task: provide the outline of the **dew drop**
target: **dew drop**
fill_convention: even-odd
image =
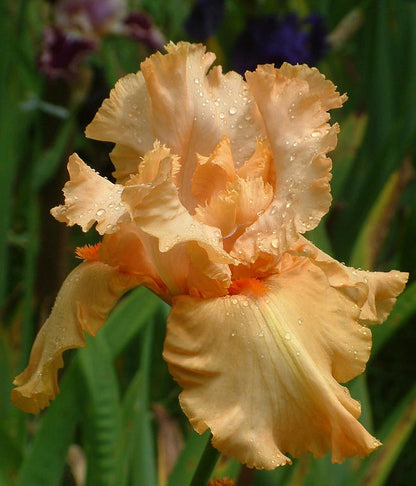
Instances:
[[[237,333],[234,331],[231,333],[232,338],[233,337],[235,337]]]
[[[272,247],[276,249],[278,248],[279,244],[278,239],[273,239],[271,243]]]
[[[320,131],[316,130],[312,132],[311,136],[315,138],[320,136],[321,132],[320,134]]]
[[[286,334],[285,332],[284,338],[289,341],[290,339],[291,341],[291,335],[288,331]]]
[[[299,318],[297,322],[298,322],[299,325],[302,325],[303,323],[303,319],[301,318]]]
[[[229,110],[229,114],[231,115],[235,115],[237,111],[238,110],[234,107],[231,107]]]
[[[220,119],[224,119],[225,117],[224,113],[220,113],[219,116]]]
[[[98,211],[97,209],[96,216],[98,217],[102,217],[105,213],[106,212],[105,209],[99,209]]]

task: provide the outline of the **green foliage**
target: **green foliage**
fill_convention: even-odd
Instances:
[[[415,323],[416,303],[415,211],[416,206],[414,170],[416,130],[414,115],[416,103],[416,3],[409,0],[362,2],[316,0],[286,2],[303,16],[316,9],[325,14],[328,25],[333,28],[356,7],[363,21],[338,49],[328,53],[320,69],[337,83],[341,92],[348,92],[349,102],[337,116],[341,126],[339,145],[334,153],[333,208],[321,226],[310,237],[325,251],[358,267],[379,270],[395,268],[411,272],[411,281],[385,324],[374,329],[373,360],[369,362],[370,373],[350,383],[352,394],[362,402],[362,421],[385,445],[365,460],[351,459],[340,465],[332,465],[329,457],[318,460],[308,457],[294,460],[293,466],[270,471],[249,471],[231,458],[222,458],[215,467],[215,456],[210,449],[208,432],[200,436],[192,432],[176,401],[179,389],[170,377],[160,354],[165,330],[167,307],[146,289],[137,289],[125,296],[110,316],[103,330],[82,351],[65,354],[66,367],[60,379],[60,393],[50,407],[38,417],[27,417],[12,406],[9,400],[12,377],[25,366],[36,331],[69,266],[75,263],[67,256],[73,247],[88,240],[75,231],[62,236],[49,220],[45,220],[51,205],[57,205],[65,174],[65,161],[69,152],[82,151],[104,175],[108,169],[107,151],[82,137],[83,130],[103,98],[120,75],[136,70],[148,51],[130,39],[111,36],[103,40],[101,49],[82,65],[83,76],[75,82],[48,82],[37,69],[37,58],[48,9],[46,0],[18,1],[5,0],[0,7],[0,99],[0,316],[0,484],[6,486],[77,486],[75,468],[86,466],[86,486],[184,486],[190,484],[202,455],[206,461],[205,476],[241,477],[240,486],[367,485],[399,484],[409,486],[416,482],[416,468],[411,458],[415,447],[416,399],[414,379],[416,369],[415,354],[402,353],[402,336],[416,337],[409,329]],[[276,1],[242,2],[227,0],[225,18],[215,38],[209,40],[221,63],[230,68],[233,43],[249,14],[275,11]],[[185,37],[183,25],[193,1],[169,1],[142,1],[139,6],[150,14],[167,40],[179,40]],[[156,401],[176,424],[175,438],[185,443],[168,478],[165,464],[161,464],[163,440],[158,440],[160,425],[152,407]],[[401,400],[394,394],[384,393],[389,362],[384,356],[386,349],[391,349],[400,372],[395,378]],[[67,454],[75,444],[82,452],[73,464]],[[388,412],[380,421],[376,406],[386,402]],[[40,266],[51,247],[50,266]],[[400,469],[401,461],[411,465],[405,475]],[[45,250],[43,240],[53,242]]]

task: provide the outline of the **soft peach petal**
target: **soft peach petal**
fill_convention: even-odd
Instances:
[[[153,255],[149,254],[148,247],[143,242],[147,237],[133,222],[126,224],[122,224],[116,233],[109,235],[105,235],[98,253],[98,260],[118,269],[122,272],[141,277],[142,284],[166,300],[167,300],[168,291],[159,274],[155,264]]]
[[[142,158],[142,154],[134,149],[120,144],[116,144],[114,148],[110,153],[110,157],[113,164],[115,168],[113,175],[116,180],[118,184],[123,184],[129,179],[130,175],[136,173],[140,162]]]
[[[118,81],[112,90],[109,98],[105,100],[92,121],[86,128],[86,136],[93,139],[112,142],[135,150],[139,155],[143,155],[146,151],[151,150],[155,137],[151,129],[152,125],[151,121],[149,96],[142,73],[139,72],[135,74],[129,74]]]
[[[385,321],[392,309],[396,301],[399,294],[403,291],[409,276],[409,273],[392,270],[388,272],[376,272],[366,271],[349,267],[339,262],[320,250],[311,243],[302,237],[299,241],[296,251],[305,253],[310,257],[312,262],[321,268],[325,273],[331,286],[340,289],[352,298],[360,308],[360,321],[366,325],[379,324]]]
[[[141,68],[150,98],[152,127],[155,137],[172,149],[172,152],[180,156],[182,168],[179,176],[180,198],[189,210],[195,205],[190,183],[197,163],[197,154],[209,157],[224,134],[230,137],[232,149],[235,154],[237,165],[247,159],[254,150],[256,137],[260,132],[253,122],[251,97],[243,80],[237,73],[222,74],[220,68],[214,68],[207,77],[207,72],[215,58],[214,54],[205,52],[203,45],[195,45],[182,42],[175,45],[171,43],[166,48],[169,54],[156,53],[142,63]]]
[[[96,229],[100,234],[117,232],[119,222],[127,221],[129,217],[121,197],[123,186],[112,183],[98,174],[81,160],[77,154],[72,154],[68,162],[68,171],[71,179],[65,185],[63,190],[66,204],[52,208],[51,213],[59,222],[65,222],[69,227],[78,224],[86,233],[96,221],[97,223]]]
[[[333,463],[357,454],[363,457],[380,445],[362,426],[356,419],[360,414],[360,406],[338,382],[348,380],[362,372],[368,359],[371,342],[371,331],[357,323],[358,309],[349,298],[329,285],[324,273],[306,258],[286,256],[282,266],[283,272],[254,285],[239,285],[240,294],[214,299],[199,299],[183,296],[175,298],[169,319],[164,354],[172,374],[184,389],[180,397],[182,407],[196,430],[200,433],[209,428],[213,435],[213,445],[225,454],[233,456],[251,467],[272,469],[291,461],[284,454],[288,453],[295,457],[311,452],[318,458],[331,449]]]
[[[247,82],[261,114],[268,140],[273,154],[275,174],[275,198],[268,211],[252,225],[251,231],[259,235],[260,245],[254,246],[251,235],[244,234],[236,244],[235,252],[240,252],[250,261],[254,261],[263,251],[282,255],[297,238],[297,234],[313,229],[328,210],[331,200],[329,182],[331,178],[331,160],[325,155],[336,146],[338,125],[328,125],[329,116],[327,110],[341,106],[345,98],[337,94],[334,85],[313,68],[305,66],[292,66],[284,65],[279,69],[268,65],[259,67],[255,73],[246,73]],[[277,233],[272,235],[273,229]]]
[[[211,198],[209,204],[202,207],[198,205],[195,209],[195,219],[207,225],[219,228],[224,238],[235,233],[236,227],[238,192],[232,188],[223,191],[217,195]]]
[[[192,191],[199,205],[203,205],[208,202],[220,192],[225,190],[228,182],[234,181],[236,177],[233,158],[230,145],[230,141],[228,137],[223,137],[213,152],[210,157],[199,157],[195,171],[192,180]]]
[[[273,156],[270,149],[269,143],[263,139],[258,139],[255,151],[249,159],[238,169],[237,174],[240,177],[244,179],[261,177],[265,182],[269,182],[274,188],[275,184],[275,177],[273,163]]]
[[[273,198],[273,188],[269,183],[265,183],[262,177],[258,177],[254,178],[244,179],[239,178],[237,183],[233,185],[238,187],[238,193],[239,195],[237,211],[237,224],[242,225],[246,225],[250,224],[260,216],[270,204]]]
[[[38,334],[32,349],[28,366],[13,382],[18,387],[12,390],[12,402],[24,412],[35,413],[48,406],[58,392],[57,377],[58,369],[63,366],[62,354],[66,349],[85,347],[84,331],[94,336],[104,324],[107,316],[118,300],[127,290],[142,283],[139,278],[122,273],[110,266],[100,262],[85,262],[76,267],[63,283],[49,318],[44,324]]]
[[[221,233],[219,229],[199,222],[189,213],[180,200],[178,190],[173,179],[172,165],[170,159],[166,159],[160,164],[158,175],[153,182],[146,186],[144,193],[139,192],[143,189],[137,185],[133,185],[126,187],[123,193],[123,201],[129,206],[132,217],[141,230],[158,239],[160,252],[166,252],[179,244],[195,241],[206,251],[212,261],[216,263],[227,263],[236,262],[222,248]]]

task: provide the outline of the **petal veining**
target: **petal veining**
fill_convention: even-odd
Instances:
[[[63,366],[62,354],[66,349],[85,347],[84,331],[94,336],[104,324],[107,316],[118,300],[127,290],[142,283],[137,277],[122,273],[110,266],[100,262],[84,262],[74,269],[62,285],[51,313],[39,332],[32,349],[28,367],[19,375],[15,378],[14,383],[18,387],[12,390],[12,402],[25,412],[37,413],[48,405],[58,392],[57,377],[58,369]]]
[[[196,430],[200,433],[209,428],[213,435],[213,443],[221,452],[232,456],[252,467],[272,469],[291,461],[285,453],[297,457],[311,451],[318,458],[331,449],[333,463],[354,455],[365,456],[380,444],[356,420],[360,413],[360,406],[338,382],[348,380],[362,372],[369,355],[371,336],[370,331],[357,322],[359,311],[350,299],[329,285],[323,272],[306,259],[288,257],[284,272],[263,280],[268,292],[256,292],[249,286],[244,286],[247,292],[215,299],[198,299],[182,296],[175,299],[169,319],[164,354],[173,375],[184,390],[180,397],[182,407]]]

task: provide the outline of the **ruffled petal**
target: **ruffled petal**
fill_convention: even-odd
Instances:
[[[127,290],[142,283],[140,278],[125,274],[110,266],[100,262],[84,262],[74,269],[62,285],[51,313],[38,334],[32,349],[28,367],[19,375],[15,378],[14,383],[18,387],[12,390],[12,400],[15,405],[25,412],[36,413],[49,405],[59,391],[57,381],[57,372],[63,365],[62,353],[67,349],[85,347],[84,331],[94,336],[104,324],[107,316],[118,300]]]
[[[164,352],[170,371],[184,390],[180,396],[181,405],[195,429],[200,433],[209,428],[213,436],[213,444],[221,451],[252,467],[271,469],[289,462],[288,453],[295,457],[311,452],[318,458],[331,449],[333,463],[357,454],[363,457],[380,445],[357,420],[360,414],[360,406],[338,382],[348,380],[362,372],[368,359],[371,342],[371,332],[357,322],[359,311],[349,298],[329,285],[325,274],[306,258],[285,255],[279,273],[262,281],[249,278],[233,284],[230,289],[234,295],[204,300],[181,296],[175,299],[169,318]]]
[[[206,73],[215,59],[214,53],[206,53],[204,46],[181,42],[176,45],[171,43],[167,47],[167,55],[156,53],[142,63],[141,68],[150,97],[152,124],[155,137],[172,149],[173,153],[179,155],[182,167],[179,176],[180,197],[187,208],[191,210],[195,204],[190,181],[197,165],[197,154],[209,157],[224,134],[229,136],[237,165],[247,159],[254,150],[256,138],[260,130],[253,122],[251,97],[241,76],[236,73],[222,74],[220,68],[214,68],[207,77]]]
[[[192,191],[199,205],[204,205],[220,192],[225,190],[228,182],[234,181],[236,177],[233,158],[230,145],[230,141],[228,137],[223,137],[213,152],[210,157],[198,157],[197,166],[192,179]]]
[[[81,160],[77,154],[72,154],[68,162],[68,171],[71,179],[65,185],[63,190],[65,198],[65,204],[56,207],[51,210],[51,214],[60,222],[65,222],[69,227],[78,224],[85,233],[97,222],[96,230],[101,234],[117,232],[119,222],[128,221],[129,217],[121,197],[123,186],[112,183],[98,174]]]
[[[385,321],[392,309],[398,297],[404,289],[409,276],[408,273],[394,270],[387,272],[376,272],[366,271],[347,266],[339,262],[326,254],[304,238],[300,238],[296,251],[303,253],[307,253],[315,265],[319,266],[326,275],[331,286],[342,291],[356,302],[360,309],[360,321],[366,325],[379,324]]]
[[[260,66],[255,73],[246,73],[247,82],[260,112],[273,155],[275,172],[275,198],[268,211],[252,225],[251,231],[259,235],[261,244],[253,247],[251,235],[243,234],[236,245],[235,251],[240,251],[251,261],[255,260],[262,251],[281,255],[296,241],[298,233],[303,233],[316,227],[322,217],[328,210],[331,200],[329,182],[331,178],[331,160],[325,155],[336,146],[338,125],[329,126],[327,110],[341,106],[346,97],[337,94],[335,86],[315,69],[304,66],[292,66],[284,64],[279,70],[270,65]],[[274,235],[271,233],[278,228]]]
[[[119,80],[111,91],[109,98],[105,100],[92,121],[86,128],[86,136],[93,139],[112,142],[132,149],[140,155],[151,149],[156,138],[153,133],[150,112],[149,96],[142,73],[138,72],[137,74],[129,74]]]

